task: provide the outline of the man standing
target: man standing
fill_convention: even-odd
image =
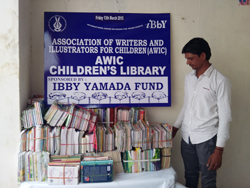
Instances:
[[[193,38],[183,47],[182,52],[187,60],[187,64],[194,70],[185,76],[185,92],[184,103],[180,113],[173,127],[173,138],[180,127],[182,139],[181,144],[181,152],[184,163],[185,171],[186,186],[190,188],[198,188],[199,172],[201,172],[201,182],[203,188],[216,188],[216,170],[221,167],[223,150],[229,137],[229,129],[231,118],[231,110],[230,106],[231,100],[231,85],[229,80],[213,67],[209,61],[211,54],[209,45],[203,38]]]

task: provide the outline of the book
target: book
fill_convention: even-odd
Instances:
[[[98,160],[92,161],[94,160],[90,160],[86,161],[81,161],[81,182],[84,183],[88,183],[105,182],[109,182],[113,181],[113,160]]]

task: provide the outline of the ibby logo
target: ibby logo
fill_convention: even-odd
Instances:
[[[48,23],[49,28],[54,32],[60,32],[64,31],[67,25],[66,19],[63,17],[59,15],[54,15],[56,16],[51,17]]]

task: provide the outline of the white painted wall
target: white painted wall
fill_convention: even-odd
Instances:
[[[231,136],[224,151],[222,168],[218,172],[218,188],[250,187],[249,176],[250,172],[249,151],[250,139],[249,135],[250,128],[249,124],[250,104],[250,86],[249,82],[250,78],[250,52],[249,48],[250,40],[250,6],[239,6],[237,0],[211,0],[207,1],[201,0],[107,0],[20,0],[20,57],[18,57],[18,6],[17,0],[0,0],[0,97],[0,125],[2,130],[0,132],[1,150],[6,152],[0,156],[0,185],[8,188],[16,186],[16,177],[18,144],[19,118],[19,96],[22,110],[25,100],[33,94],[43,94],[43,11],[93,12],[115,12],[138,13],[171,13],[171,48],[172,70],[172,107],[160,108],[147,108],[147,114],[149,121],[168,121],[172,126],[182,106],[184,91],[184,75],[190,71],[181,52],[183,45],[193,37],[203,37],[209,42],[212,49],[211,64],[231,79],[232,85],[232,113]],[[183,165],[179,150],[180,138],[179,133],[174,140],[172,159],[172,165],[178,174],[180,183],[184,184]],[[20,70],[20,92],[19,89],[19,81],[18,70]],[[31,64],[31,73],[28,69]],[[29,14],[31,10],[31,23]],[[31,82],[28,81],[31,76]]]
[[[17,187],[17,162],[18,146],[19,140],[18,138],[20,130],[19,127],[19,114],[20,110],[19,101],[19,69],[18,26],[18,0],[0,0],[0,130],[0,153],[1,151],[0,160],[0,187]]]
[[[31,0],[20,0],[19,5],[19,45],[20,51],[19,55],[20,63],[19,71],[20,75],[20,106],[22,111],[26,106],[28,104],[26,103],[27,99],[31,97],[33,93],[31,93],[31,73],[32,75],[31,66],[31,53],[32,49],[31,44]]]

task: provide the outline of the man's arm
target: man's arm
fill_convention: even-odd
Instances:
[[[185,89],[184,99],[183,106],[180,112],[176,121],[173,126],[172,138],[174,138],[177,132],[180,128],[182,125],[182,123],[184,118],[186,107],[187,101],[187,97],[186,92],[187,94],[186,90],[187,88],[186,84],[187,86],[187,75],[185,78],[185,86],[184,91]]]
[[[173,126],[172,137],[173,138],[174,138],[176,134],[179,129],[180,128],[177,128]]]
[[[217,141],[216,146],[224,148],[226,144],[226,142],[229,138],[229,132],[230,122],[232,121],[231,112],[231,84],[230,82],[226,77],[225,80],[219,84],[217,91],[217,104],[218,110],[219,124],[218,128]]]
[[[232,121],[231,114],[231,106],[230,108],[231,102],[231,86],[230,81],[226,78],[224,82],[221,82],[218,88],[217,93],[217,98],[218,102],[217,102],[219,118],[219,125],[218,130],[216,147],[213,153],[209,158],[208,161],[207,166],[209,166],[208,170],[216,170],[221,167],[222,163],[222,156],[226,142],[229,137],[229,130],[231,119]]]
[[[221,167],[222,163],[222,156],[224,148],[220,147],[217,147],[217,145],[213,153],[209,158],[208,160],[207,167],[209,167],[208,170],[217,170]]]

